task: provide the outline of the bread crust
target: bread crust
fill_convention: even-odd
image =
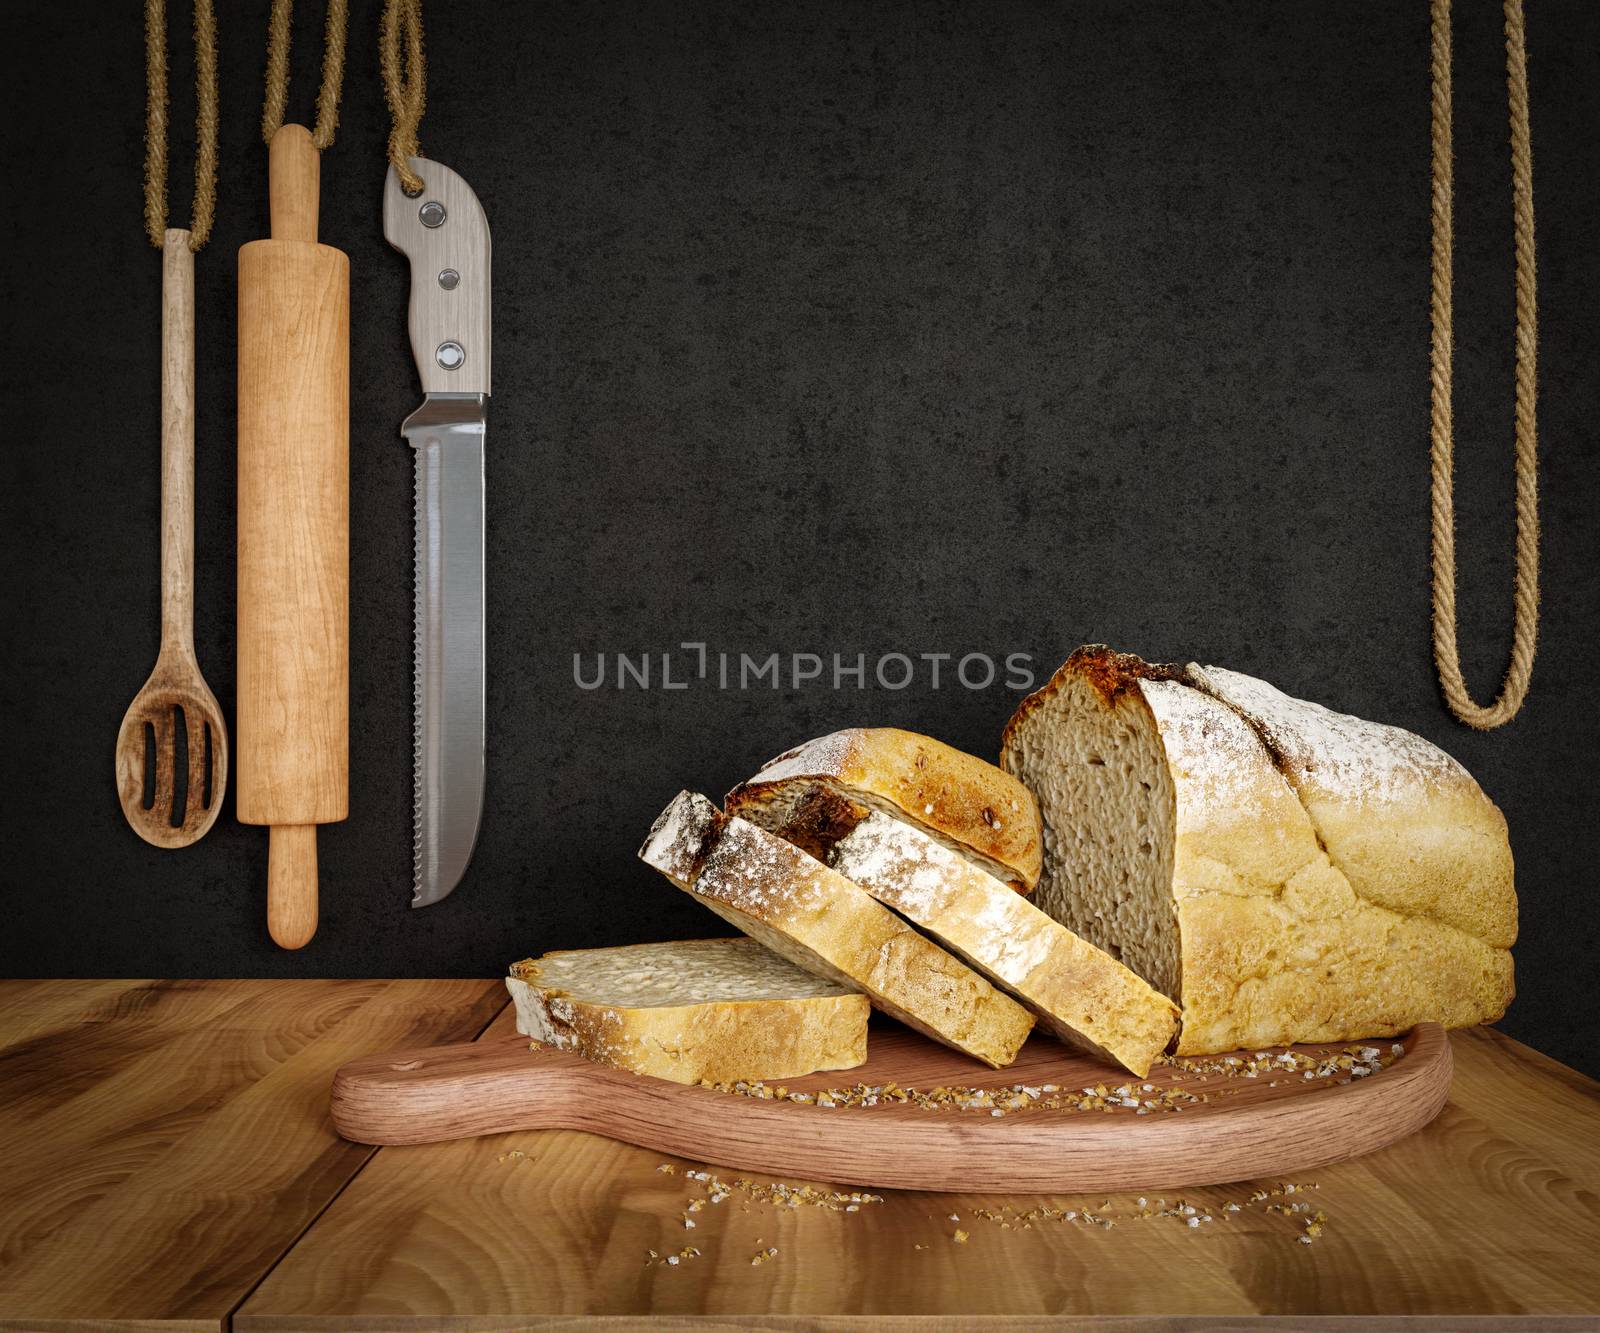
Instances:
[[[1033,1015],[966,965],[924,937],[855,884],[794,845],[741,818],[721,814],[704,796],[684,791],[663,812],[641,850],[641,857],[730,923],[803,968],[864,993],[873,1005],[926,1035],[997,1068],[1010,1064],[1033,1026]]]
[[[759,947],[741,937],[606,949],[557,952],[513,964],[505,982],[517,1009],[517,1031],[549,1046],[579,1054],[595,1062],[683,1084],[794,1077],[817,1071],[852,1068],[866,1059],[869,1004],[863,995],[843,992],[653,1005],[605,1002],[575,994],[546,975],[548,971],[569,972],[571,967],[552,968],[550,964],[593,961],[596,967],[626,966],[628,954],[673,950],[687,973],[710,966],[738,967],[743,946]]]
[[[1189,664],[1186,678],[1242,715],[1257,732],[1301,800],[1329,856],[1363,898],[1402,913],[1456,927],[1498,948],[1510,948],[1518,934],[1513,860],[1504,816],[1460,763],[1418,735],[1290,697],[1262,680],[1221,668]]]
[[[1037,804],[1025,786],[992,764],[926,736],[895,728],[851,728],[812,740],[779,755],[726,795],[726,809],[782,836],[819,859],[873,809],[906,821],[1025,894],[1039,879],[1042,855]]]
[[[912,827],[875,812],[832,848],[829,863],[1025,1003],[1062,1040],[1145,1078],[1153,1062],[1171,1043],[1178,1026],[1178,1008],[1126,967],[1054,920],[990,875]]]
[[[1317,779],[1318,755],[1280,723],[1270,746],[1258,721],[1220,695],[1244,696],[1237,680],[1220,682],[1213,668],[1148,663],[1096,644],[1079,650],[1017,711],[1003,733],[1003,762],[1009,762],[1020,738],[1069,678],[1085,679],[1112,711],[1131,707],[1159,737],[1176,796],[1171,887],[1180,939],[1183,1021],[1177,1051],[1191,1055],[1280,1043],[1352,1040],[1401,1034],[1423,1020],[1461,1027],[1501,1016],[1514,993],[1509,945],[1516,919],[1503,821],[1462,768],[1433,748],[1425,779],[1400,783],[1400,801],[1372,803],[1332,790]],[[1363,734],[1380,748],[1427,743],[1383,727]],[[1408,881],[1402,863],[1420,849],[1423,871]]]

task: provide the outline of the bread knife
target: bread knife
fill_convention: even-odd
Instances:
[[[440,902],[458,886],[472,857],[482,817],[485,745],[484,446],[490,389],[490,234],[484,211],[470,186],[447,166],[423,158],[407,160],[425,184],[417,196],[407,195],[391,165],[384,188],[384,235],[410,262],[409,336],[425,400],[400,426],[415,462],[413,908]]]

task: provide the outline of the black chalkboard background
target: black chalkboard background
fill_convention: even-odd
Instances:
[[[428,151],[475,184],[494,227],[496,387],[489,440],[489,796],[470,878],[441,907],[409,910],[411,463],[396,426],[418,397],[404,332],[405,271],[378,226],[386,119],[375,68],[376,4],[357,2],[340,136],[324,162],[323,236],[353,260],[352,817],[322,832],[323,926],[302,954],[276,952],[262,924],[266,834],[225,816],[203,844],[176,854],[149,849],[124,826],[112,785],[112,746],[122,712],[154,661],[157,623],[158,259],[141,237],[141,7],[79,1],[9,13],[7,150],[5,595],[4,968],[14,975],[492,975],[526,952],[723,930],[632,857],[653,813],[685,784],[717,794],[791,742],[850,723],[903,724],[991,757],[1014,701],[1002,659],[1028,653],[1039,679],[1082,640],[1231,665],[1333,706],[1415,729],[1458,755],[1508,814],[1524,912],[1512,1033],[1593,1073],[1597,931],[1594,642],[1600,620],[1596,354],[1600,8],[1582,0],[1538,0],[1529,19],[1539,249],[1545,586],[1540,656],[1528,710],[1502,733],[1473,735],[1444,712],[1428,654],[1427,6],[1219,3],[437,3],[429,6]],[[1511,227],[1500,6],[1472,2],[1457,16],[1459,488],[1464,658],[1479,696],[1491,695],[1505,661],[1510,621]],[[257,134],[266,4],[222,5],[223,162],[217,234],[200,258],[199,653],[225,709],[233,702],[233,253],[266,230],[265,155]],[[173,0],[174,221],[186,222],[192,86],[185,0]],[[321,5],[302,0],[297,17],[292,111],[309,117],[321,47]],[[781,688],[716,689],[717,653],[786,656]],[[1001,663],[995,685],[968,690],[949,672],[969,652]],[[697,662],[679,643],[706,643],[712,679],[660,689],[660,653],[680,681]],[[649,652],[652,688],[615,688],[615,655]],[[876,661],[899,652],[918,660],[909,688],[873,684]],[[867,688],[832,688],[832,654],[868,660]],[[824,678],[792,689],[790,653],[823,657]],[[611,654],[608,686],[579,689],[573,667]],[[940,689],[917,654],[944,652]]]

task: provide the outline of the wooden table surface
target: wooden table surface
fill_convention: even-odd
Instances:
[[[890,1193],[881,1199],[789,1202],[767,1181],[570,1132],[526,1133],[379,1151],[342,1142],[329,1127],[326,1090],[335,1067],[360,1053],[509,1032],[511,1019],[499,981],[0,981],[0,1328],[498,1329],[544,1324],[546,1316],[722,1315],[741,1328],[796,1321],[825,1329],[836,1315],[1013,1315],[1019,1328],[1046,1315],[1151,1317],[1148,1327],[1196,1327],[1249,1315],[1439,1316],[1439,1327],[1460,1327],[1459,1315],[1600,1315],[1600,1085],[1489,1029],[1453,1034],[1457,1075],[1446,1111],[1425,1131],[1381,1153],[1295,1179],[1135,1196],[1056,1198]],[[1206,1222],[1140,1215],[1182,1197]]]

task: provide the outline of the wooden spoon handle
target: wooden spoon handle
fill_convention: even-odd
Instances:
[[[195,354],[194,259],[188,230],[168,229],[164,234],[162,296],[162,607],[162,650],[193,655],[194,560]]]

